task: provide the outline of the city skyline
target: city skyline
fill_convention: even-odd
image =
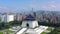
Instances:
[[[59,5],[60,1],[60,0],[0,0],[0,12],[19,12],[23,10],[23,11],[27,11],[25,10],[29,11],[33,8],[35,10],[47,10],[51,11],[49,10],[54,11],[60,11],[60,3]]]

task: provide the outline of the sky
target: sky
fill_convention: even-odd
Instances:
[[[19,12],[28,11],[32,10],[33,7],[33,10],[45,10],[54,11],[60,11],[60,0],[0,0],[0,12]]]

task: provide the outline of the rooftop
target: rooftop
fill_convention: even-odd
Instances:
[[[35,17],[31,15],[29,15],[23,20],[31,20],[29,21],[35,20]]]

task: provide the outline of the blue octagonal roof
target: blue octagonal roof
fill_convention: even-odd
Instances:
[[[35,17],[31,15],[29,15],[24,19],[27,20],[35,20]]]

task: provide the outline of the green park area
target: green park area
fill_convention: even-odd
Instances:
[[[53,31],[53,27],[48,27],[46,30],[46,32],[42,32],[41,34],[46,34],[50,33],[51,31],[52,29]],[[47,32],[48,30],[48,33]]]
[[[41,34],[48,34],[46,32],[42,32]]]
[[[20,26],[22,22],[23,21],[12,21],[8,23],[3,23],[5,22],[1,23],[0,24],[0,34],[6,34],[4,33],[9,34],[14,34],[14,31],[9,30],[9,28],[12,28],[14,26],[18,26],[19,25]]]
[[[8,29],[4,29],[6,30],[2,30],[1,29],[0,34],[15,34],[13,33],[15,32]]]
[[[59,27],[56,27],[53,29],[51,27],[48,27],[48,29],[47,30],[52,32],[46,33],[46,32],[43,32],[41,34],[60,34],[60,26]],[[51,30],[52,30],[52,31]]]
[[[51,31],[52,29],[52,27],[49,27],[46,29]]]
[[[60,34],[60,27],[55,27],[55,29],[48,34]]]
[[[0,32],[0,34],[3,34],[3,32]]]

